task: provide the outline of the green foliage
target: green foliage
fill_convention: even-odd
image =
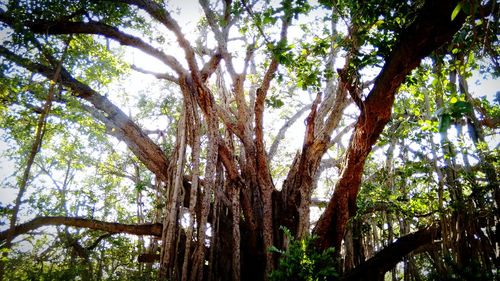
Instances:
[[[471,114],[473,110],[472,105],[468,102],[461,100],[459,101],[456,97],[452,97],[449,101],[444,107],[437,110],[436,112],[439,117],[439,127],[438,132],[442,133],[446,132],[451,126],[455,122],[468,114]]]
[[[459,2],[455,8],[454,9],[451,15],[451,20],[454,20],[458,14],[461,10],[462,8],[463,2]]]
[[[352,37],[342,42],[341,46],[347,51],[351,50],[355,45],[363,47],[356,55],[353,60],[353,68],[359,69],[367,67],[372,67],[384,61],[383,58],[387,57],[395,43],[399,34],[414,20],[419,4],[411,1],[378,0],[362,1],[352,1],[344,0],[342,1],[336,1],[333,6],[335,11],[339,13],[341,18],[345,20],[349,18],[354,24]]]
[[[284,250],[280,250],[275,247],[271,247],[270,251],[280,254],[281,256],[278,267],[270,274],[270,280],[275,281],[287,280],[290,281],[309,281],[332,280],[337,276],[334,266],[335,263],[333,254],[334,249],[330,248],[323,251],[317,250],[314,245],[316,238],[315,236],[309,236],[299,240],[293,238],[289,230],[282,227],[285,236],[289,241],[288,249]]]
[[[77,78],[96,88],[107,85],[112,81],[121,75],[125,74],[128,68],[121,60],[121,56],[120,52],[108,50],[106,45],[90,36],[79,35],[81,36],[76,36],[71,40],[68,51],[70,55],[66,62],[81,74]]]
[[[69,0],[23,0],[19,1],[11,1],[6,5],[9,11],[15,13],[18,20],[28,20],[41,19],[49,21],[57,21],[63,19],[70,19],[82,21],[91,19],[95,21],[100,21],[109,24],[120,24],[129,27],[138,27],[145,24],[141,17],[131,11],[134,10],[128,5],[121,3],[113,3],[105,1],[91,1]]]

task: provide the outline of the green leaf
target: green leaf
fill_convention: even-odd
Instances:
[[[441,117],[439,127],[439,132],[442,133],[446,132],[449,128],[451,125],[451,116],[448,114],[443,114]]]
[[[279,108],[283,106],[284,104],[284,102],[279,98],[275,96],[271,96],[270,98],[266,99],[266,104],[271,107],[274,108]]]
[[[472,106],[469,102],[463,101],[458,101],[452,105],[451,110],[453,117],[459,118],[463,116],[464,114],[471,113],[473,110]]]
[[[272,245],[268,248],[268,250],[269,252],[283,254],[283,251],[277,248],[276,246]]]
[[[459,2],[453,11],[451,15],[451,20],[453,21],[461,10],[462,8],[462,2]]]

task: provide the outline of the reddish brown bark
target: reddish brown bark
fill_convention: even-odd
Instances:
[[[308,210],[304,211],[305,209],[310,207],[314,181],[316,177],[322,157],[328,148],[332,131],[338,126],[344,109],[349,103],[347,99],[347,92],[344,87],[340,86],[334,93],[330,93],[330,97],[325,97],[324,104],[330,98],[335,97],[335,100],[331,106],[326,121],[318,120],[317,116],[323,104],[312,107],[311,111],[306,120],[307,129],[301,153],[296,156],[285,181],[281,192],[276,196],[277,200],[276,220],[282,225],[288,228],[295,235],[304,235],[309,228],[309,219]],[[319,95],[314,103],[320,103]],[[281,244],[281,236],[276,243]],[[345,64],[348,65],[349,59]]]
[[[318,242],[322,249],[333,246],[339,250],[343,238],[347,223],[350,217],[354,216],[356,209],[356,200],[360,185],[365,162],[368,155],[390,118],[396,91],[410,72],[419,65],[421,60],[431,52],[450,40],[464,22],[465,16],[461,13],[452,22],[450,16],[458,1],[427,1],[421,10],[416,20],[402,34],[399,42],[392,51],[367,98],[362,104],[360,114],[346,154],[340,178],[335,186],[334,194],[314,230],[315,234],[319,236]]]

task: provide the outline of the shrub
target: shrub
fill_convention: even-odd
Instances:
[[[314,241],[318,238],[314,236],[309,236],[299,240],[293,238],[288,229],[282,228],[286,238],[290,240],[288,249],[281,250],[273,246],[270,250],[281,255],[278,267],[270,273],[270,281],[311,281],[332,280],[336,280],[337,274],[334,265],[335,265],[333,252],[334,248],[329,248],[323,251],[317,250],[314,245]]]

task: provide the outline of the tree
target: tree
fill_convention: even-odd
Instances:
[[[97,1],[68,1],[11,1],[1,6],[0,19],[7,35],[0,49],[2,59],[2,79],[9,82],[2,92],[4,117],[20,106],[33,114],[32,104],[22,99],[36,83],[42,89],[31,98],[36,103],[45,98],[58,104],[57,109],[43,110],[57,119],[92,129],[83,135],[101,136],[96,143],[106,143],[104,132],[126,144],[133,156],[109,153],[108,159],[96,158],[98,175],[113,175],[103,181],[104,186],[117,189],[125,183],[113,178],[127,179],[137,208],[135,223],[101,221],[93,217],[39,216],[25,223],[18,223],[16,207],[10,216],[11,226],[0,234],[7,255],[14,238],[46,225],[61,225],[102,231],[110,235],[118,233],[157,236],[161,243],[151,242],[147,257],[159,260],[159,279],[164,280],[202,280],[214,278],[228,280],[266,280],[280,257],[268,249],[286,247],[288,238],[279,230],[284,226],[299,241],[314,233],[317,250],[335,249],[336,268],[346,280],[364,280],[363,274],[369,272],[380,278],[404,258],[408,271],[416,266],[410,253],[420,247],[436,245],[434,238],[443,237],[441,250],[429,251],[438,270],[449,272],[439,256],[451,255],[459,266],[473,259],[474,236],[483,234],[480,267],[491,268],[496,259],[494,235],[470,224],[482,214],[465,211],[468,205],[481,203],[488,219],[486,226],[492,232],[498,217],[499,195],[495,167],[476,111],[486,120],[495,114],[467,91],[465,76],[475,68],[471,54],[494,59],[490,72],[498,75],[496,30],[498,9],[494,2],[462,1],[324,1],[315,8],[306,1],[285,0],[278,3],[255,1],[198,1],[204,15],[198,24],[199,38],[190,41],[175,18],[169,5],[147,0]],[[414,202],[418,199],[407,190],[398,190],[397,185],[406,186],[405,178],[395,173],[410,173],[416,169],[392,163],[396,147],[406,160],[412,142],[398,126],[421,133],[432,112],[440,109],[441,152],[430,140],[432,157],[421,156],[429,179],[438,176],[438,218],[411,220],[418,216],[398,203],[399,199]],[[165,85],[157,103],[151,91],[141,97],[139,115],[127,114],[113,102],[110,83],[127,72],[129,67],[137,73],[153,75]],[[458,124],[467,119],[474,132],[480,170],[457,175],[456,154],[446,135],[452,121]],[[357,210],[377,209],[368,199],[370,188],[402,195],[386,202],[392,209],[383,210],[388,228],[387,240],[363,242],[363,226],[370,220]],[[338,175],[320,218],[312,226],[310,219],[313,196],[323,171],[339,164]],[[307,111],[302,147],[289,161],[276,154],[288,128]],[[119,52],[132,48],[143,52],[170,69],[164,74],[122,62]],[[361,180],[377,163],[369,159],[373,146],[382,140],[388,145],[384,175],[373,173],[380,187]],[[270,147],[265,115],[281,108],[296,111],[279,131]],[[352,127],[342,128],[351,112],[357,112],[348,147],[335,150],[342,161],[324,158]],[[166,131],[148,131],[141,123],[149,114],[168,118]],[[408,126],[410,115],[403,111],[416,108],[429,114],[420,126]],[[378,244],[386,246],[382,251],[364,256],[362,245]],[[437,97],[423,93],[424,105],[415,102],[430,80]],[[151,208],[149,218],[144,216],[142,195],[148,189]],[[286,107],[284,101],[296,101],[309,94],[312,103]],[[72,248],[88,250],[81,257],[92,263],[89,254],[95,243],[83,248],[78,242]],[[54,130],[54,140],[75,129],[60,127]],[[314,21],[314,12],[323,16],[316,23],[321,33],[304,23]],[[183,53],[182,58],[167,52],[172,43]],[[299,39],[290,38],[290,29],[303,29]],[[463,179],[469,179],[473,192],[466,195]],[[277,189],[277,167],[281,167],[283,182]],[[433,69],[420,62],[427,58],[433,59]],[[4,128],[13,135],[16,124],[10,123]],[[45,79],[53,80],[51,90],[45,91]],[[377,73],[373,81],[366,81],[367,72]],[[442,103],[447,90],[451,93],[450,103]],[[424,207],[432,211],[435,200],[429,200]],[[398,91],[402,92],[401,103],[394,105]],[[18,198],[21,203],[25,187],[21,184]],[[339,56],[344,58],[344,66],[337,69]],[[399,234],[392,228],[400,218]],[[454,89],[459,74],[460,91]],[[96,245],[109,236],[98,236]],[[21,136],[14,140],[23,143],[27,137]],[[423,180],[408,187],[417,189]],[[163,37],[166,29],[173,40]],[[94,203],[105,199],[93,196]],[[382,133],[389,122],[387,136]],[[443,85],[447,73],[451,79]],[[31,74],[33,82],[25,82]]]

